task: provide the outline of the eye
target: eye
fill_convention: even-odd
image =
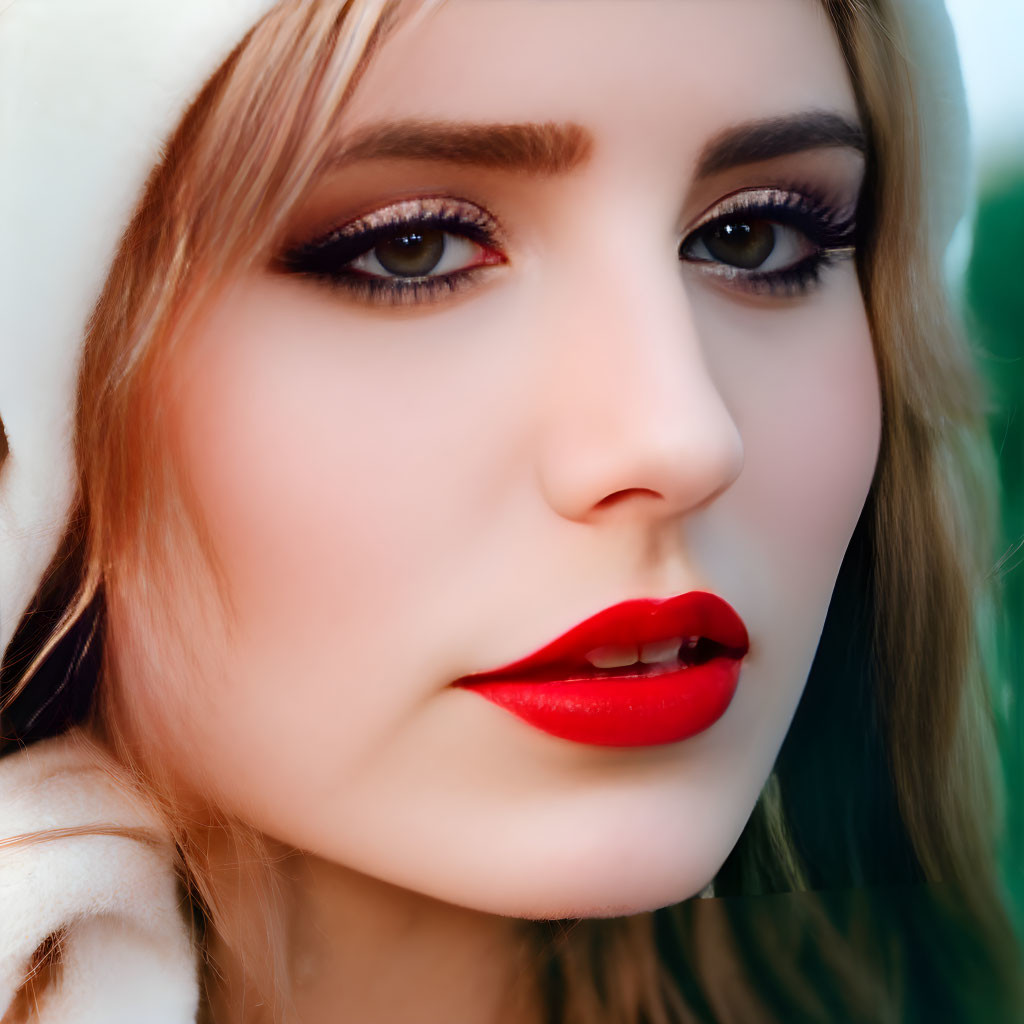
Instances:
[[[725,198],[707,213],[679,246],[679,258],[732,288],[759,294],[803,295],[817,282],[825,266],[854,254],[856,237],[855,206],[846,212],[805,191],[769,188],[748,190]]]
[[[477,273],[506,261],[501,249],[499,226],[489,213],[469,201],[441,197],[427,197],[393,203],[350,222],[313,241],[288,250],[276,261],[279,270],[314,279],[343,290],[356,299],[376,304],[409,305],[435,300],[468,284]]]
[[[743,219],[735,218],[715,222],[689,238],[682,255],[695,261],[713,261],[739,270],[769,272],[787,269],[817,252],[818,248],[808,237],[795,228],[763,219]]]
[[[490,255],[481,245],[465,237],[430,226],[424,226],[398,232],[382,238],[370,249],[346,264],[348,270],[378,277],[417,278],[447,274],[492,262]]]

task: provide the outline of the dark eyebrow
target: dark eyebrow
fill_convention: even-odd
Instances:
[[[358,130],[328,162],[333,165],[371,159],[395,159],[435,161],[543,175],[563,174],[586,161],[593,147],[593,137],[582,126],[572,123],[552,123],[479,124],[424,120],[402,120],[367,126]]]
[[[839,114],[826,111],[813,111],[805,113],[750,122],[729,129],[714,138],[704,147],[697,164],[697,178],[703,178],[738,166],[771,159],[815,148],[832,147],[849,147],[865,155],[868,147],[866,134],[858,124]]]

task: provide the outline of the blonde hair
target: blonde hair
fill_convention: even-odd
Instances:
[[[988,693],[974,611],[988,599],[991,466],[983,441],[982,403],[965,345],[946,306],[922,207],[921,151],[911,79],[890,0],[822,0],[845,53],[873,150],[866,191],[871,230],[858,259],[883,394],[883,439],[875,483],[837,587],[815,669],[783,752],[743,835],[715,883],[719,898],[617,921],[565,922],[532,926],[538,981],[552,1020],[586,1022],[825,1019],[843,1006],[852,1020],[905,1020],[906,922],[883,927],[862,899],[838,906],[811,890],[915,882],[945,883],[925,913],[950,935],[966,920],[970,977],[1015,1000],[1014,940],[1000,903],[992,853],[999,816]],[[125,237],[89,326],[80,380],[76,443],[82,497],[71,538],[80,588],[52,642],[101,595],[139,584],[162,551],[191,536],[196,564],[215,568],[215,557],[160,444],[161,377],[183,332],[222,281],[267,253],[316,173],[351,91],[381,40],[408,6],[384,0],[285,0],[255,27],[205,88],[177,130]],[[199,930],[211,923],[244,960],[252,977],[275,978],[264,991],[272,1020],[287,1013],[287,973],[273,915],[273,870],[259,836],[236,822],[211,821],[266,890],[269,921],[230,921],[206,854],[211,833],[185,821],[169,783],[134,761],[109,702],[112,665],[94,704],[93,726],[126,767],[126,779],[160,806],[182,853],[182,872],[196,901]],[[866,841],[846,837],[835,849],[825,847],[841,796],[824,788],[824,765],[852,742],[829,699],[842,699],[864,735],[856,754],[871,779],[838,775],[867,804],[877,795],[882,823]],[[821,976],[811,985],[793,951],[814,934]],[[814,762],[817,791],[800,778]],[[778,916],[778,893],[797,893]]]

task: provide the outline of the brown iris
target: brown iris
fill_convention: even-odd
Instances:
[[[775,246],[775,232],[771,222],[763,220],[750,221],[733,221],[721,224],[708,232],[704,239],[707,250],[715,259],[732,266],[750,270],[760,267],[770,256]]]
[[[382,267],[390,273],[404,277],[415,277],[426,276],[438,265],[444,252],[444,231],[435,229],[418,229],[401,235],[397,235],[378,243],[373,251]]]

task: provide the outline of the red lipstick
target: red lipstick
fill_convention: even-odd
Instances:
[[[746,628],[737,613],[724,601],[711,593],[691,592],[670,598],[630,600],[601,611],[534,653],[498,669],[461,677],[453,685],[475,692],[542,731],[575,742],[599,746],[636,747],[675,743],[705,730],[723,715],[735,692],[742,660],[750,647]]]

